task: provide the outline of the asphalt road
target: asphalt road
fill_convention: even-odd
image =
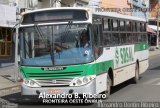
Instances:
[[[149,62],[150,62],[150,66],[148,70],[143,74],[141,76],[140,80],[138,84],[134,84],[130,82],[132,81],[127,81],[113,88],[112,94],[111,95],[107,101],[103,103],[112,102],[115,104],[115,102],[143,102],[143,108],[146,104],[144,104],[145,102],[160,102],[160,62],[160,55],[159,55],[151,58]],[[26,98],[21,96],[20,93],[16,93],[18,94],[14,94],[7,96],[1,98],[4,99],[9,102],[18,104],[18,108],[58,108],[80,108],[96,108],[100,106],[101,107],[106,107],[105,104],[101,105],[93,104],[82,105],[74,104],[76,105],[70,104],[44,104],[36,99],[32,99]],[[160,107],[160,104],[158,103],[159,104],[154,103],[155,106],[149,106],[153,108],[157,107]],[[137,106],[133,106],[131,107],[135,107]],[[140,103],[136,104],[139,105],[139,104]],[[121,105],[120,103],[118,104]],[[109,106],[112,107],[114,106]]]

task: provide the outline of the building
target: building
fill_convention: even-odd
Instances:
[[[151,19],[156,20],[157,16],[158,8],[158,4],[157,0],[150,0],[150,7],[151,11],[149,16],[150,20],[153,20]]]
[[[149,18],[149,22],[148,23],[150,28],[155,32],[156,32],[156,34],[150,33],[148,33],[148,35],[152,35],[153,38],[154,36],[154,42],[152,43],[156,43],[152,46],[154,46],[156,45],[157,49],[159,46],[159,42],[158,44],[159,40],[160,36],[159,38],[160,31],[159,33],[160,29],[160,26],[159,28],[160,24],[160,11],[158,11],[158,10],[160,6],[159,4],[158,6],[158,2],[160,2],[159,0],[150,0],[149,4],[150,4],[149,8],[150,6],[150,12],[148,20]],[[159,23],[157,23],[158,20]]]
[[[149,6],[151,11],[149,15],[149,24],[152,25],[157,25],[157,20],[158,16],[157,18],[158,14],[158,0],[150,0],[150,4],[149,2],[150,6]]]
[[[132,16],[136,16],[142,18],[148,19],[148,15],[147,17],[149,6],[149,0],[131,0],[130,2],[132,10],[133,9],[132,13],[131,11]]]
[[[18,2],[16,2],[19,8],[23,8],[31,10],[29,9],[39,9],[43,8],[56,7],[73,7],[71,6],[78,7],[76,6],[86,7],[88,4],[89,0],[15,0]],[[9,2],[11,3],[9,4],[15,4],[13,3]],[[14,0],[9,0],[12,1],[16,1]]]
[[[0,5],[0,60],[6,58],[6,59],[9,58],[11,59],[14,55],[14,40],[12,30],[16,23],[16,9],[17,8],[6,5],[2,5],[5,4],[9,3],[6,1],[1,4]],[[2,3],[2,0],[0,2],[0,4],[1,2]]]
[[[129,9],[131,7],[129,2],[127,1],[129,0],[121,0],[119,3],[119,0],[111,0],[113,1],[109,0],[101,0],[100,5],[100,7],[105,8],[120,8],[121,11],[117,12],[119,13],[129,15],[131,15],[131,12],[128,10],[126,9]]]
[[[100,8],[106,8],[115,9],[119,8],[121,10],[116,12],[119,12],[117,13],[128,15],[136,16],[142,18],[147,18],[148,16],[148,10],[147,10],[149,6],[149,0],[120,0],[122,1],[116,0],[97,0],[96,2],[91,0],[90,5],[92,6],[96,6]]]
[[[87,7],[89,2],[89,0],[61,0],[61,7],[62,7],[66,6],[66,4],[71,7],[73,6],[74,7]]]

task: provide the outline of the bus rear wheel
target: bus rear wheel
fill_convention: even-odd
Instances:
[[[135,75],[133,79],[133,83],[137,84],[139,81],[139,66],[137,62],[136,64],[135,71]]]

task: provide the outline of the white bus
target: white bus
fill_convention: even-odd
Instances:
[[[20,69],[23,81],[22,86],[22,95],[37,95],[43,92],[50,93],[71,93],[69,94],[76,93],[82,94],[85,93],[98,94],[104,92],[107,96],[110,94],[111,86],[115,86],[127,80],[132,79],[136,84],[139,79],[139,75],[146,71],[148,67],[148,47],[146,31],[146,20],[135,17],[124,15],[117,14],[109,12],[95,12],[87,8],[68,7],[60,8],[52,8],[37,10],[29,12],[24,13],[22,19],[20,27],[20,59]],[[84,42],[83,38],[84,34],[86,39]],[[87,45],[83,45],[86,41]]]

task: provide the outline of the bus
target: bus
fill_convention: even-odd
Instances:
[[[59,8],[50,8],[31,11],[23,13],[19,31],[20,39],[20,62],[19,69],[21,74],[22,82],[21,89],[22,87],[22,95],[38,95],[43,92],[51,94],[72,94],[76,93],[81,94],[85,93],[90,94],[99,94],[103,93],[107,96],[109,96],[111,92],[111,87],[119,84],[127,80],[131,79],[137,84],[141,74],[147,70],[148,66],[148,55],[149,55],[146,30],[146,20],[131,16],[118,14],[119,13],[93,11],[93,9],[86,8],[70,7],[61,7]],[[87,37],[85,38],[88,43],[86,47],[82,46],[83,41],[81,36],[85,34]]]

